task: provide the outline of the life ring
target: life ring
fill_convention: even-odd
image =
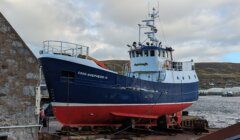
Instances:
[[[165,65],[164,63],[165,68],[170,68],[170,63],[171,65],[170,61],[165,61]]]

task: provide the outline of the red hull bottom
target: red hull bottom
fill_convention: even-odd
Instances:
[[[100,126],[113,125],[122,124],[126,119],[133,118],[139,118],[143,120],[152,119],[152,120],[156,119],[161,116],[178,112],[188,107],[192,104],[190,101],[189,103],[167,104],[145,105],[118,105],[114,106],[114,105],[109,106],[109,105],[104,106],[104,105],[89,106],[83,105],[85,106],[80,106],[68,104],[66,105],[61,105],[53,104],[53,111],[55,116],[59,122],[66,126]]]

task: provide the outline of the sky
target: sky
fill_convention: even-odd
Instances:
[[[148,9],[154,6],[159,10],[159,19],[157,19],[158,39],[162,41],[164,45],[170,46],[174,48],[174,58],[177,60],[189,60],[193,59],[196,62],[229,62],[240,63],[240,0],[148,0],[66,0],[0,0],[0,12],[4,15],[19,34],[36,55],[42,47],[42,41],[47,40],[59,40],[83,44],[90,46],[90,55],[100,60],[119,59],[124,60],[129,59],[127,44],[132,44],[133,41],[138,41],[138,25],[142,20],[147,18]]]

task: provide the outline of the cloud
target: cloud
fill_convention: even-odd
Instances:
[[[221,44],[217,43],[208,42],[201,40],[203,41],[196,41],[188,42],[181,44],[178,45],[179,47],[175,49],[177,54],[176,53],[176,58],[185,61],[193,59],[194,60],[199,60],[200,62],[223,61],[222,57],[227,54],[229,54],[232,52],[238,52],[239,50],[239,46],[237,45],[233,45],[226,47],[222,47]]]
[[[4,14],[20,35],[35,50],[42,46],[41,42],[48,39],[69,41],[77,43],[83,43],[90,46],[92,51],[91,55],[99,59],[128,59],[128,54],[126,45],[138,40],[138,29],[137,25],[143,19],[147,17],[148,5],[157,5],[158,1],[156,0],[151,1],[147,0],[121,0],[123,1],[103,0],[80,1],[76,0],[51,0],[45,1],[37,0],[33,0],[26,3],[24,0],[1,0],[0,5],[0,11]],[[240,1],[218,0],[219,1],[209,0],[196,1],[190,0],[183,0],[179,1],[171,0],[161,0],[159,3],[160,18],[157,24],[159,28],[158,36],[163,42],[175,48],[175,58],[180,60],[193,59],[196,61],[225,61],[223,56],[229,53],[240,52],[240,18],[238,14],[240,11]]]

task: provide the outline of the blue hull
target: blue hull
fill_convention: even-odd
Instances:
[[[98,69],[91,67],[67,61],[51,58],[44,57],[39,59],[40,60],[48,89],[52,102],[69,103],[76,103],[99,104],[143,104],[166,103],[171,103],[192,102],[198,100],[198,82],[190,83],[171,83],[153,82],[129,77]]]

